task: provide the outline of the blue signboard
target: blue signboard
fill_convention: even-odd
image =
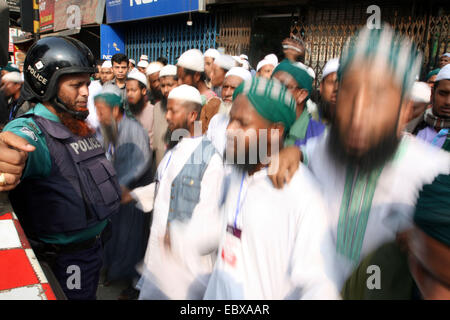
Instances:
[[[121,22],[168,15],[183,13],[194,11],[205,10],[205,0],[106,0],[106,7],[107,23]]]
[[[119,27],[102,24],[100,27],[101,54],[101,59],[110,60],[113,55],[117,53],[121,53],[125,54],[125,46],[123,32]]]

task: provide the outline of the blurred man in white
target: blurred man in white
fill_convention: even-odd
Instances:
[[[169,149],[158,168],[156,183],[131,192],[132,197],[138,200],[144,196],[143,203],[149,203],[148,198],[154,193],[153,219],[149,243],[144,261],[141,280],[137,287],[141,290],[139,299],[202,299],[214,262],[215,254],[210,249],[198,250],[200,244],[206,246],[209,242],[209,234],[210,221],[220,220],[218,209],[221,183],[223,178],[223,165],[222,160],[210,141],[201,135],[199,127],[194,124],[199,117],[201,106],[201,97],[197,89],[187,85],[182,85],[173,89],[168,96],[168,107],[166,116],[169,132],[172,138]]]
[[[89,111],[89,116],[87,117],[87,121],[91,127],[96,130],[97,138],[100,134],[99,127],[99,123],[95,107],[94,101],[94,97],[99,94],[102,90],[103,84],[114,79],[114,75],[112,67],[112,64],[110,60],[105,60],[99,69],[99,80],[92,81],[89,87],[88,107]]]

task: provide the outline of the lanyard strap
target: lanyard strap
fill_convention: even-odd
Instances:
[[[243,183],[245,178],[245,171],[242,176],[238,198],[236,206],[235,216],[234,223],[234,228],[237,229],[237,220],[240,210],[240,203],[241,195],[243,187]],[[247,190],[245,194],[244,199],[244,201],[248,190],[248,187]]]
[[[162,172],[158,180],[161,181],[164,174],[171,160],[173,152],[171,150],[170,155],[168,161],[167,161],[163,171]]]
[[[448,135],[449,129],[447,128],[443,128],[445,129],[441,129],[434,139],[433,138],[432,145],[437,145],[439,139],[447,135]]]

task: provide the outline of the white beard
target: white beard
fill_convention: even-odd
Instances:
[[[232,102],[222,102],[220,105],[218,113],[222,114],[226,114],[228,117],[231,110],[232,104]]]

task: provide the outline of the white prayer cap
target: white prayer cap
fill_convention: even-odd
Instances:
[[[165,65],[160,71],[159,76],[160,78],[166,76],[177,76],[177,67],[174,65]]]
[[[148,62],[148,56],[146,55],[141,55],[140,60],[144,60]]]
[[[129,59],[129,63],[130,61],[135,67],[136,65],[136,64],[135,60],[131,59]]]
[[[141,60],[137,65],[137,67],[147,68],[149,64],[148,61],[145,60]]]
[[[147,86],[147,79],[145,75],[141,72],[135,69],[134,69],[128,73],[127,79],[133,79],[138,81],[145,85],[146,88]]]
[[[264,59],[260,61],[257,65],[256,71],[258,72],[263,66],[267,65],[271,65],[275,67],[276,67],[277,64],[274,63],[274,60],[270,60]]]
[[[215,59],[214,64],[218,65],[221,68],[227,70],[227,71],[236,66],[236,62],[234,58],[233,57],[229,55],[221,54],[220,56]]]
[[[153,62],[149,64],[146,69],[146,75],[148,76],[155,73],[160,71],[163,67],[163,64],[159,62]]]
[[[243,60],[238,56],[232,56],[232,58],[236,61],[238,65],[236,66],[242,66],[244,62],[244,60]]]
[[[233,67],[226,73],[225,78],[226,78],[229,76],[237,76],[244,80],[245,81],[250,81],[252,78],[251,73],[247,70],[241,67]]]
[[[450,53],[446,52],[448,53],[444,53],[443,56],[450,57]]]
[[[106,60],[106,62],[105,60],[101,66],[101,68],[112,68],[112,64],[110,60]]]
[[[205,51],[204,56],[205,57],[210,57],[214,59],[215,59],[220,55],[219,51],[213,48],[209,48],[209,49]]]
[[[310,75],[312,79],[315,79],[316,76],[314,70],[311,68],[300,62],[298,62],[294,64],[305,70]]]
[[[450,64],[448,64],[442,68],[437,75],[435,82],[442,80],[450,80]]]
[[[430,101],[431,92],[431,88],[428,84],[424,82],[421,82],[415,81],[411,93],[411,98],[414,102],[419,103],[429,103]]]
[[[197,49],[190,49],[182,54],[179,58],[177,62],[177,66],[198,72],[204,72],[204,57],[201,51]]]
[[[338,72],[337,71],[339,67],[339,58],[333,58],[326,63],[323,69],[322,75],[322,79],[321,80],[325,79],[328,75],[334,72]]]
[[[191,86],[187,85],[181,85],[171,90],[168,96],[168,99],[178,99],[180,100],[193,102],[202,105],[202,99],[199,91],[195,88]]]
[[[279,61],[278,60],[277,56],[274,54],[268,54],[270,55],[266,55],[263,60],[267,60],[272,62],[272,65],[277,66]]]
[[[247,60],[248,62],[248,56],[244,54],[241,54],[239,57],[244,60]]]
[[[9,72],[5,74],[2,78],[2,82],[3,80],[6,82],[21,83],[23,82],[23,78],[21,74],[19,72],[13,71],[14,72]]]
[[[121,91],[118,86],[111,83],[105,83],[103,86],[101,91],[100,94],[106,94],[108,93],[113,94],[119,97],[122,97],[122,95]]]

